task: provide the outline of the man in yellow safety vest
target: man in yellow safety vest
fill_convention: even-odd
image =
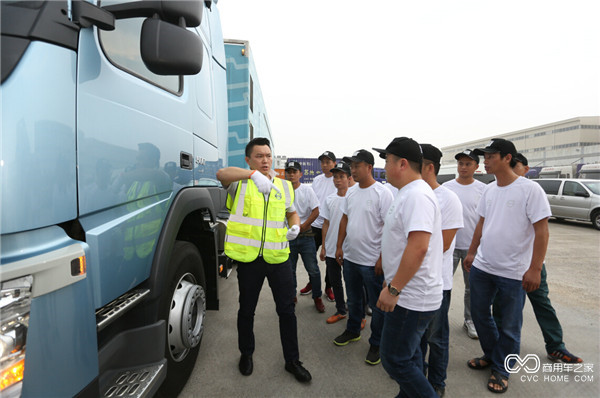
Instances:
[[[238,370],[247,377],[253,370],[252,356],[255,346],[253,328],[255,310],[265,277],[268,279],[276,305],[276,310],[279,317],[280,336],[285,360],[285,370],[293,374],[298,381],[307,382],[311,381],[311,376],[299,360],[299,354],[294,299],[294,283],[292,269],[289,261],[289,240],[295,239],[300,231],[300,221],[294,207],[294,190],[289,182],[275,177],[272,168],[272,157],[269,139],[259,137],[251,140],[247,145],[245,151],[245,158],[250,170],[234,167],[221,168],[217,173],[217,177],[228,191],[227,204],[230,213],[225,240],[225,254],[238,263],[237,268],[240,304],[237,321],[238,333],[238,344],[241,354]]]

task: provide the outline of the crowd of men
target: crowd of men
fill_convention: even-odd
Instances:
[[[276,305],[286,369],[302,382],[309,382],[312,377],[299,359],[295,306],[297,302],[296,264],[300,255],[310,280],[299,294],[311,294],[317,312],[326,312],[321,296],[335,302],[336,312],[325,320],[328,324],[346,320],[345,332],[333,339],[334,345],[343,346],[359,340],[366,323],[366,314],[371,314],[369,346],[364,362],[373,366],[381,363],[386,371],[399,385],[402,397],[435,397],[444,395],[449,352],[449,333],[448,316],[454,272],[461,263],[465,286],[464,307],[464,327],[469,337],[479,339],[483,354],[466,362],[471,369],[492,369],[486,388],[496,394],[507,391],[509,373],[504,359],[510,354],[519,354],[523,305],[528,295],[543,334],[549,359],[571,363],[583,361],[566,350],[559,321],[548,297],[544,259],[548,242],[548,219],[551,214],[546,195],[539,185],[523,177],[528,169],[527,160],[509,140],[494,139],[485,147],[456,153],[457,178],[441,185],[436,181],[443,152],[431,144],[420,144],[411,138],[398,137],[385,148],[373,148],[385,162],[387,185],[373,179],[374,155],[364,148],[340,160],[329,150],[319,157],[323,173],[316,178],[311,186],[300,183],[303,167],[296,161],[286,162],[285,180],[274,177],[270,145],[266,138],[255,138],[246,146],[246,160],[250,170],[232,167],[219,170],[217,177],[228,190],[227,206],[231,213],[225,240],[225,254],[236,261],[240,296],[238,316],[239,371],[246,376],[253,372],[254,313],[264,278],[268,279]],[[495,175],[495,181],[486,185],[473,178],[482,157],[487,173]],[[323,290],[318,258],[325,263],[325,286]]]

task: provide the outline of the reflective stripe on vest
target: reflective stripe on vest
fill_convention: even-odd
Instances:
[[[228,223],[225,240],[225,254],[235,260],[243,262],[252,262],[261,254],[266,262],[274,264],[286,261],[289,255],[289,243],[286,237],[287,230],[286,209],[290,207],[294,199],[293,189],[288,181],[275,178],[273,182],[279,188],[280,193],[272,188],[267,201],[251,180],[245,180],[238,182],[235,198],[228,197],[227,204],[231,214]]]

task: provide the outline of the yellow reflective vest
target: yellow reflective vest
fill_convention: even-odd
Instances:
[[[227,225],[224,248],[227,256],[237,261],[244,262],[252,262],[261,254],[267,263],[274,264],[285,262],[289,256],[289,243],[286,237],[287,229],[286,211],[294,201],[294,191],[290,182],[279,178],[274,178],[274,183],[279,189],[281,193],[272,189],[267,199],[258,189],[252,180],[242,180],[238,182],[235,198],[227,197],[227,207],[230,212],[230,217]]]

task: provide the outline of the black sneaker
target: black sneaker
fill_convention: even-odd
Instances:
[[[379,346],[377,346],[371,345],[365,360],[365,362],[369,364],[370,365],[376,365],[380,363],[381,361],[379,351]]]
[[[294,360],[286,363],[285,366],[285,370],[293,374],[298,381],[303,382],[309,382],[312,378],[311,374],[302,366],[302,362],[298,360]]]
[[[438,397],[442,398],[443,396],[444,398],[445,391],[445,387],[437,386],[433,386],[434,390]]]
[[[249,355],[242,354],[240,358],[239,364],[238,366],[241,374],[245,376],[248,376],[252,374],[253,370],[253,364],[252,357],[253,356]]]
[[[566,363],[582,363],[583,361],[582,359],[571,353],[565,349],[561,349],[551,352],[553,353],[548,353],[547,358],[555,362],[560,361]]]
[[[334,339],[334,344],[340,346],[344,346],[351,342],[359,341],[361,337],[360,334],[353,333],[347,330],[346,329],[343,333]]]

